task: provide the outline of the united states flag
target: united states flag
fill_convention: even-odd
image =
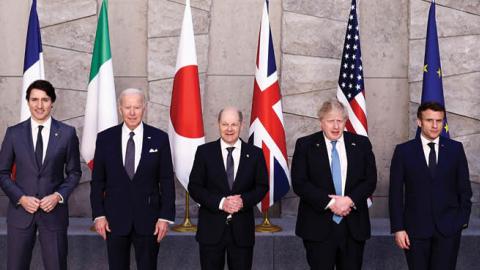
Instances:
[[[352,0],[343,50],[337,93],[337,98],[341,103],[345,105],[348,111],[349,119],[347,122],[346,127],[347,131],[366,136],[368,132],[364,82],[360,43],[359,29],[356,10],[357,7],[356,0]]]
[[[279,88],[276,64],[268,12],[268,1],[265,1],[263,8],[263,13],[262,17],[257,50],[256,67],[249,136],[249,142],[261,148],[264,154],[268,171],[269,181],[269,191],[261,203],[261,210],[265,213],[269,207],[279,200],[289,191],[290,185],[290,175],[288,167],[285,134],[283,119],[280,88]]]

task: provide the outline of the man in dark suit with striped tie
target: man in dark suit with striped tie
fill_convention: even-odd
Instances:
[[[391,164],[389,202],[391,230],[395,235],[396,244],[405,251],[407,262],[410,269],[441,270],[455,270],[462,229],[467,227],[471,210],[471,202],[472,192],[469,177],[468,164],[462,143],[441,136],[444,120],[446,113],[444,107],[438,103],[428,102],[419,106],[417,113],[417,123],[421,131],[419,135],[414,139],[399,145],[395,148]]]
[[[134,246],[137,269],[142,270],[156,269],[160,242],[167,233],[168,225],[174,223],[175,213],[175,192],[173,176],[173,168],[168,137],[166,133],[142,122],[143,117],[146,107],[146,102],[143,92],[137,89],[127,89],[120,94],[118,104],[123,123],[108,129],[98,134],[94,158],[90,196],[96,231],[107,241],[107,251],[110,270],[128,270],[130,266],[130,247]]]
[[[329,270],[338,269],[361,269],[365,242],[370,236],[370,224],[367,200],[375,190],[377,178],[375,160],[370,141],[367,137],[357,135],[344,131],[348,115],[344,106],[336,100],[324,102],[318,113],[322,131],[310,135],[297,140],[291,168],[293,190],[300,198],[296,227],[296,234],[303,239],[308,263],[313,270],[325,269]]]
[[[81,174],[79,155],[79,142],[74,128],[58,121],[51,117],[51,110],[56,99],[55,89],[47,80],[37,80],[27,88],[26,97],[31,115],[29,119],[7,129],[0,153],[0,185],[10,201],[8,205],[7,220],[7,270],[30,270],[30,262],[38,230],[44,268],[48,270],[67,270],[67,229],[69,221],[67,200],[80,180]],[[16,164],[16,178],[12,179],[12,167]]]
[[[243,122],[242,114],[237,108],[228,107],[220,111],[218,118],[219,129],[221,138],[217,140],[198,147],[189,181],[188,189],[193,199],[200,204],[198,227],[196,237],[200,247],[200,254],[201,270],[223,270],[225,262],[225,252],[227,255],[227,262],[229,270],[248,270],[252,268],[253,248],[255,239],[254,208],[263,198],[268,190],[267,173],[264,157],[261,149],[243,142],[239,137]]]

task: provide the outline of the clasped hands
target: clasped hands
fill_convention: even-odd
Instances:
[[[31,196],[27,196],[25,195],[20,198],[19,202],[22,207],[29,213],[32,214],[36,212],[39,208],[48,213],[52,211],[54,209],[61,199],[56,193],[53,193],[53,194],[46,196],[41,199]]]
[[[226,197],[223,203],[223,211],[227,212],[229,214],[233,214],[239,211],[243,208],[243,201],[240,195],[234,195]]]
[[[335,201],[331,206],[330,204],[329,209],[336,215],[344,217],[348,215],[351,211],[354,204],[350,197],[346,196],[333,195],[329,195],[329,198],[334,199]]]

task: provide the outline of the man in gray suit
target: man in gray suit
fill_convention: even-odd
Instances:
[[[67,200],[78,183],[81,176],[78,139],[74,128],[51,118],[51,110],[56,98],[54,87],[47,81],[37,80],[28,87],[26,97],[31,114],[31,118],[7,129],[0,152],[0,185],[10,201],[7,214],[7,270],[29,270],[33,248],[38,230],[44,268],[48,270],[67,269],[67,241],[68,209]],[[16,166],[16,176],[12,175],[12,166]]]

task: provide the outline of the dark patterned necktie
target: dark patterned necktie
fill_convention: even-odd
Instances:
[[[427,143],[430,148],[429,159],[429,167],[428,165],[432,178],[435,174],[435,173],[437,165],[436,157],[435,144],[434,142]]]
[[[42,167],[43,155],[43,140],[41,132],[44,127],[45,126],[39,125],[38,128],[37,138],[36,142],[35,153],[36,161],[39,168]]]
[[[228,154],[227,157],[227,162],[226,171],[228,182],[230,188],[231,190],[233,185],[234,179],[234,162],[233,158],[232,153],[235,147],[227,147]]]
[[[125,158],[125,169],[131,181],[133,179],[135,172],[135,143],[132,137],[136,134],[134,132],[130,132],[129,135],[130,136],[127,143]]]

